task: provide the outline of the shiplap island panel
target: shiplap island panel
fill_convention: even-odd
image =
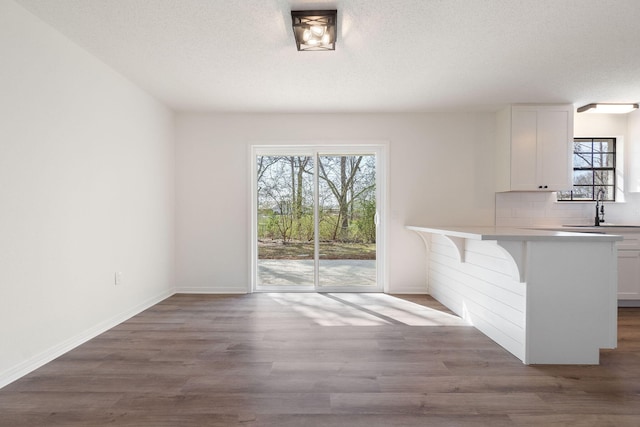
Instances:
[[[595,234],[494,227],[436,227],[406,226],[421,236],[427,248],[429,293],[438,300],[527,364],[598,364],[600,348],[615,348],[617,343],[617,251],[615,242],[623,239],[619,235]]]

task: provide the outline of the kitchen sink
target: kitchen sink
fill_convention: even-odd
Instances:
[[[596,229],[601,228],[640,228],[640,225],[634,224],[635,225],[627,224],[619,224],[605,223],[598,226],[592,225],[563,225],[563,227],[568,228],[592,228]]]
[[[615,234],[618,232],[624,232],[623,229],[627,229],[628,233],[632,231],[630,229],[636,230],[632,232],[640,232],[640,225],[636,224],[619,224],[605,223],[599,226],[582,224],[557,226],[541,227],[537,227],[534,229],[540,229],[552,231],[578,232],[581,233],[610,234]]]

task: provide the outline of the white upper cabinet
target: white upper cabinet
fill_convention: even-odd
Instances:
[[[515,105],[499,112],[497,116],[497,130],[498,134],[496,172],[496,191],[554,191],[571,189],[572,183],[573,105]]]

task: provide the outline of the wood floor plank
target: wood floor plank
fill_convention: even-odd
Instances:
[[[115,412],[142,412],[147,413],[151,412],[158,415],[181,413],[190,414],[224,414],[237,415],[245,413],[278,414],[319,414],[331,412],[329,393],[258,393],[254,392],[234,393],[224,392],[222,393],[194,394],[148,394],[142,395],[126,394],[110,408]]]
[[[529,367],[428,296],[420,295],[405,296],[340,294],[175,295],[0,390],[0,427],[9,426],[243,426],[347,426],[351,427],[400,426],[640,426],[640,308],[619,309],[619,347],[612,350],[602,350],[600,366],[556,365]]]
[[[568,426],[577,427],[638,427],[639,424],[638,417],[634,415],[588,415],[582,414],[578,415],[556,414],[546,415],[514,415],[510,416],[511,420],[519,427],[538,427],[542,426],[549,427],[564,427]]]
[[[503,427],[511,427],[515,425],[507,416],[499,415],[439,415],[413,414],[396,413],[398,414],[365,414],[335,415],[257,415],[254,423],[243,424],[253,427],[269,426],[288,427],[397,427],[474,427],[480,426]]]
[[[400,392],[390,393],[382,392],[380,393],[332,393],[331,398],[331,404],[335,413],[383,414],[406,413],[422,413],[436,415],[454,414],[459,415],[488,414],[497,414],[504,413],[505,407],[509,407],[509,414],[527,413],[548,413],[552,408],[534,393],[506,393],[502,392],[490,393],[414,393]]]

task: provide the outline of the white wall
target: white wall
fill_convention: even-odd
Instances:
[[[404,229],[407,224],[445,225],[449,224],[492,225],[494,221],[493,158],[495,115],[490,113],[412,114],[326,114],[322,115],[250,114],[185,114],[177,115],[176,180],[177,215],[176,276],[177,292],[245,292],[250,282],[249,165],[249,149],[251,142],[296,142],[384,140],[389,142],[390,217],[388,223],[389,290],[393,293],[412,292],[426,292],[426,259],[423,245],[418,236]]]
[[[640,224],[640,110],[629,114],[590,114],[586,113],[576,114],[574,120],[574,137],[616,137],[618,145],[617,180],[619,189],[616,203],[605,203],[605,220],[612,223],[629,224]],[[556,226],[566,224],[590,224],[595,220],[595,204],[591,202],[575,202],[567,203],[557,202],[555,193],[520,192],[496,193],[496,226]]]
[[[109,327],[171,293],[174,279],[174,171],[173,116],[170,111],[109,68],[11,1],[2,0],[0,7],[0,192],[0,387],[96,333]],[[114,287],[114,271],[123,272],[123,284]]]
[[[636,220],[640,223],[640,110],[637,110],[627,116],[626,161],[626,168],[627,172],[626,183],[626,190],[631,197],[628,197],[629,201],[634,203],[635,213],[633,214]]]

